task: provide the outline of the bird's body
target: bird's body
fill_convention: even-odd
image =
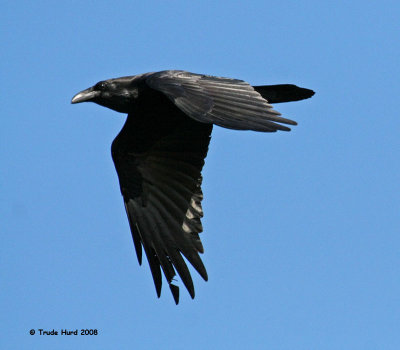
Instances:
[[[272,132],[279,130],[289,131],[290,129],[278,123],[297,125],[294,121],[280,117],[279,113],[273,110],[269,102],[275,103],[299,100],[313,96],[314,92],[294,85],[278,85],[253,87],[241,80],[221,78],[178,71],[164,71],[102,81],[74,96],[72,103],[91,101],[123,113],[129,113],[124,126],[112,144],[112,155],[118,175],[138,259],[141,264],[143,246],[152,272],[158,296],[160,296],[162,280],[161,267],[177,304],[179,299],[179,288],[173,284],[176,269],[193,299],[194,289],[190,274],[182,255],[190,262],[203,278],[207,280],[207,272],[199,256],[204,251],[198,234],[203,231],[200,220],[203,215],[202,207],[201,172],[208,149],[213,124],[233,129]]]

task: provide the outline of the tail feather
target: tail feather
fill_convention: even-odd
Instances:
[[[316,93],[312,90],[308,89],[299,87],[295,85],[289,84],[280,84],[278,85],[254,86],[253,87],[257,92],[271,104],[276,103],[295,101],[306,99],[311,97]]]

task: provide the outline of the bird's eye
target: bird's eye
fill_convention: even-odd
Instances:
[[[100,82],[96,84],[94,88],[96,89],[94,90],[100,91],[104,91],[106,89],[107,85],[105,82]]]

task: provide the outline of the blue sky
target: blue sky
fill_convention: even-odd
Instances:
[[[1,61],[0,198],[1,239],[0,254],[1,349],[233,349],[398,349],[400,342],[400,267],[399,94],[399,3],[394,1],[279,1],[224,1],[184,1],[4,2],[0,16],[2,52]],[[196,292],[194,300],[181,288],[181,304],[176,307],[167,287],[157,300],[147,262],[138,266],[110,152],[110,144],[124,123],[125,116],[92,104],[70,105],[71,96],[103,79],[166,69],[182,69],[194,72],[243,79],[253,84],[293,83],[317,91],[311,100],[274,106],[285,116],[300,123],[289,133],[264,134],[215,128],[204,170],[203,260],[210,276],[207,283],[193,272]],[[29,336],[29,329],[98,329],[98,336]]]

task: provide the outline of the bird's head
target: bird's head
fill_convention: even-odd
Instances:
[[[98,82],[98,83],[91,87],[76,94],[71,101],[72,104],[84,102],[93,102],[121,113],[129,113],[133,106],[136,98],[138,97],[139,88],[136,83],[134,77],[122,77]]]

